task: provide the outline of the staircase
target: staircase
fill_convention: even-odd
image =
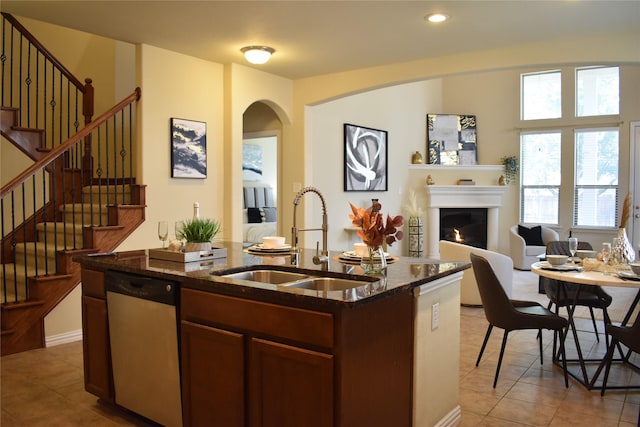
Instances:
[[[11,16],[3,13],[2,86],[0,117],[1,144],[10,144],[17,149],[2,159],[3,167],[14,158],[27,156],[33,163],[7,183],[3,182],[0,192],[1,260],[0,276],[1,354],[5,355],[45,346],[44,317],[80,283],[80,267],[72,260],[75,255],[113,250],[145,220],[145,187],[137,184],[133,174],[133,144],[135,121],[135,104],[140,98],[139,88],[99,117],[93,118],[93,89],[90,78],[83,84],[68,71],[23,27]],[[80,130],[79,116],[84,117],[85,126]]]

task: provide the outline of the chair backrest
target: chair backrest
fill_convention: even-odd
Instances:
[[[477,284],[486,318],[493,325],[504,328],[509,325],[515,311],[511,302],[500,283],[487,259],[479,255],[471,253],[470,258]]]
[[[547,242],[546,249],[546,254],[550,254],[565,255],[570,256],[571,254],[569,247],[568,241],[556,241]],[[582,241],[578,241],[578,250],[592,250],[592,245],[588,242]]]

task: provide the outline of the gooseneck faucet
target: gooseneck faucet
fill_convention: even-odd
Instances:
[[[321,255],[316,245],[316,255],[312,258],[315,265],[323,264],[323,268],[327,268],[329,259],[328,255],[327,240],[327,233],[328,227],[326,203],[323,195],[314,187],[305,187],[297,193],[293,202],[294,206],[293,215],[291,259],[291,264],[298,266],[299,264],[299,259],[298,234],[302,231],[322,231],[322,251]],[[322,228],[312,228],[298,229],[297,224],[297,207],[303,195],[309,192],[316,193],[320,198],[322,205]]]

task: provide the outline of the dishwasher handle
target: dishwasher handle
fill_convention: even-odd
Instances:
[[[107,271],[105,275],[105,287],[107,291],[113,292],[133,297],[157,302],[170,305],[176,305],[177,288],[176,283],[166,280],[125,273],[113,271]]]

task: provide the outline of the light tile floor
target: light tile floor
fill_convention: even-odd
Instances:
[[[461,426],[636,426],[640,404],[640,391],[607,391],[603,398],[598,391],[589,391],[571,378],[568,389],[564,387],[562,371],[551,363],[552,334],[547,332],[543,335],[544,351],[544,364],[540,364],[535,331],[518,331],[510,333],[503,364],[496,389],[492,385],[503,330],[495,329],[479,367],[474,366],[487,326],[482,308],[461,307],[460,397],[462,415]],[[81,341],[43,349],[39,349],[1,358],[1,417],[0,422],[3,427],[24,426],[149,426],[153,424],[101,401],[84,391]],[[604,339],[599,343],[595,341],[590,320],[579,319],[580,340],[591,357],[600,356],[605,352]],[[533,287],[530,273],[515,272],[514,298],[542,298],[530,292]],[[611,374],[610,383],[627,383],[640,384],[640,376],[627,367],[616,366]],[[576,348],[569,341],[568,352]]]

